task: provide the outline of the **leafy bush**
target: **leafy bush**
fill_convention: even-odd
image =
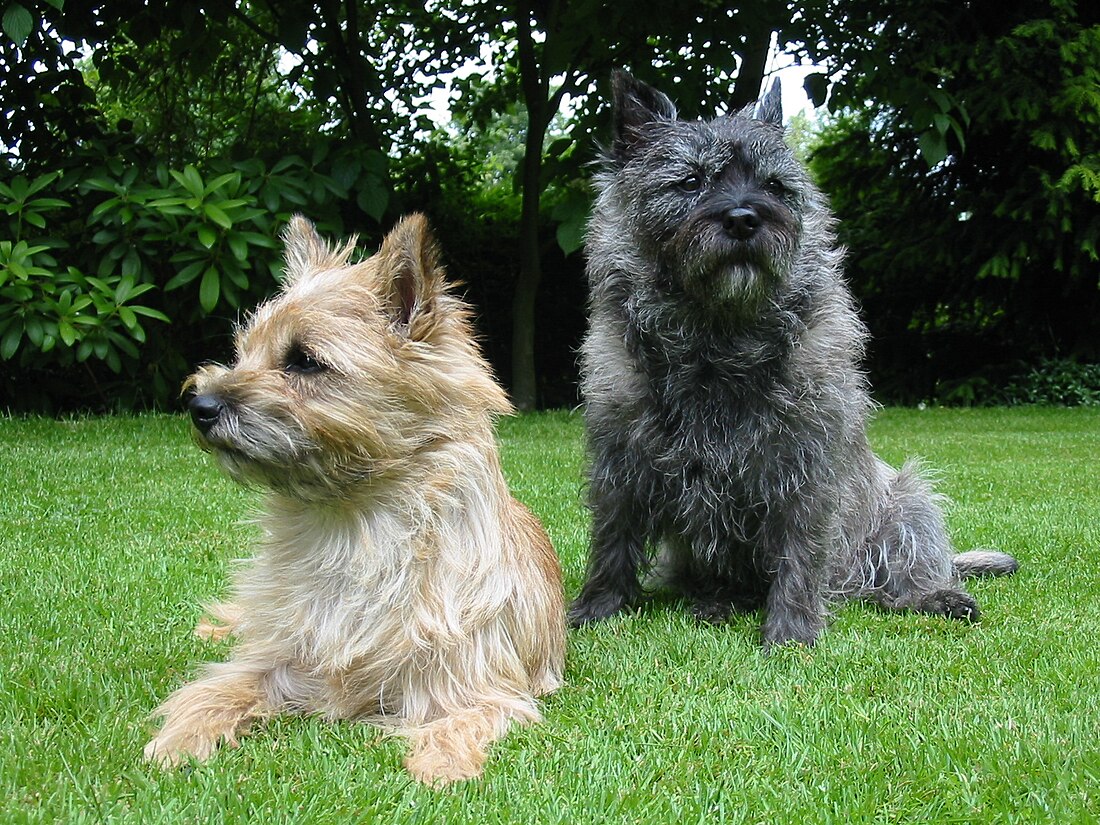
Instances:
[[[39,195],[60,177],[54,172],[31,180],[19,175],[8,184],[0,183],[0,207],[8,217],[9,240],[0,241],[0,359],[9,360],[20,352],[24,364],[34,360],[66,366],[95,356],[116,373],[121,370],[123,357],[138,358],[137,344],[143,343],[147,337],[139,317],[168,321],[164,314],[147,306],[129,303],[154,287],[150,283],[138,283],[134,273],[103,266],[98,276],[89,276],[71,264],[61,267],[54,253],[69,250],[69,243],[45,235],[51,214],[71,206],[65,199]]]
[[[1005,402],[1012,405],[1031,404],[1070,406],[1087,406],[1100,405],[1100,364],[1080,363],[1070,359],[1044,359],[1035,367],[1011,380],[1004,390]]]
[[[378,222],[388,206],[388,163],[381,153],[348,149],[331,153],[325,143],[308,160],[296,154],[278,158],[270,166],[260,159],[211,161],[203,171],[190,164],[176,170],[150,161],[132,147],[105,146],[93,141],[69,158],[64,168],[32,178],[19,174],[0,181],[0,219],[6,218],[7,234],[0,244],[0,359],[11,373],[0,384],[0,407],[24,409],[63,406],[163,405],[172,399],[184,374],[197,357],[194,350],[215,328],[224,334],[227,320],[273,291],[280,271],[278,231],[294,211],[305,208],[326,233],[344,234],[345,213],[358,223],[366,216]],[[51,393],[71,396],[51,399],[42,382],[52,382]]]

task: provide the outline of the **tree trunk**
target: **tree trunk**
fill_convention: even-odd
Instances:
[[[519,270],[514,292],[512,310],[512,400],[517,409],[524,411],[536,409],[537,403],[537,389],[535,363],[535,312],[537,292],[541,278],[539,230],[539,211],[541,191],[542,146],[548,122],[548,83],[540,77],[532,34],[529,2],[522,2],[518,3],[517,24],[517,40],[520,62],[521,85],[528,114],[528,122],[522,166],[522,203],[519,240],[520,250]]]
[[[541,147],[544,128],[536,128],[535,117],[529,108],[530,117],[523,161],[523,189],[519,241],[520,265],[513,298],[512,313],[512,400],[518,410],[534,410],[537,405],[537,389],[535,363],[535,313],[537,292],[541,278],[539,226],[540,183],[542,159]]]
[[[759,15],[756,19],[757,24],[745,31],[743,45],[741,51],[741,62],[730,102],[731,111],[736,112],[757,101],[760,96],[764,72],[771,47],[771,40],[773,33],[782,24],[786,10],[781,4],[761,4]]]

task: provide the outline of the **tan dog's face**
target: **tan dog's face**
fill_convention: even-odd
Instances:
[[[362,263],[349,265],[350,245],[338,251],[325,246],[306,219],[295,218],[286,231],[287,283],[282,293],[258,309],[237,337],[237,361],[229,368],[213,365],[200,368],[185,384],[197,442],[215,455],[226,473],[243,484],[257,484],[303,500],[339,497],[394,470],[416,451],[439,436],[451,402],[446,360],[447,341],[465,321],[461,311],[451,306],[424,218],[417,216],[404,220],[386,237],[378,253]]]

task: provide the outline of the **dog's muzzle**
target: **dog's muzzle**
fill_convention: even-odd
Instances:
[[[187,404],[193,424],[201,433],[206,434],[218,422],[225,410],[225,403],[217,396],[200,394],[191,397]]]

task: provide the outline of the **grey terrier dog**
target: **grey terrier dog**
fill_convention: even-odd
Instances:
[[[860,362],[867,334],[841,275],[843,251],[836,246],[832,212],[784,141],[777,85],[754,110],[706,121],[681,121],[670,98],[621,71],[613,76],[613,139],[596,177],[597,196],[587,240],[591,324],[582,348],[582,383],[589,454],[588,503],[594,517],[587,580],[569,615],[574,626],[603,619],[636,601],[646,574],[686,596],[700,620],[720,623],[734,610],[764,607],[763,644],[814,643],[824,628],[830,604],[846,598],[864,598],[886,607],[977,620],[979,607],[960,582],[963,577],[1014,573],[1016,559],[995,551],[953,552],[938,499],[914,462],[893,470],[871,451],[865,429],[872,404]]]

